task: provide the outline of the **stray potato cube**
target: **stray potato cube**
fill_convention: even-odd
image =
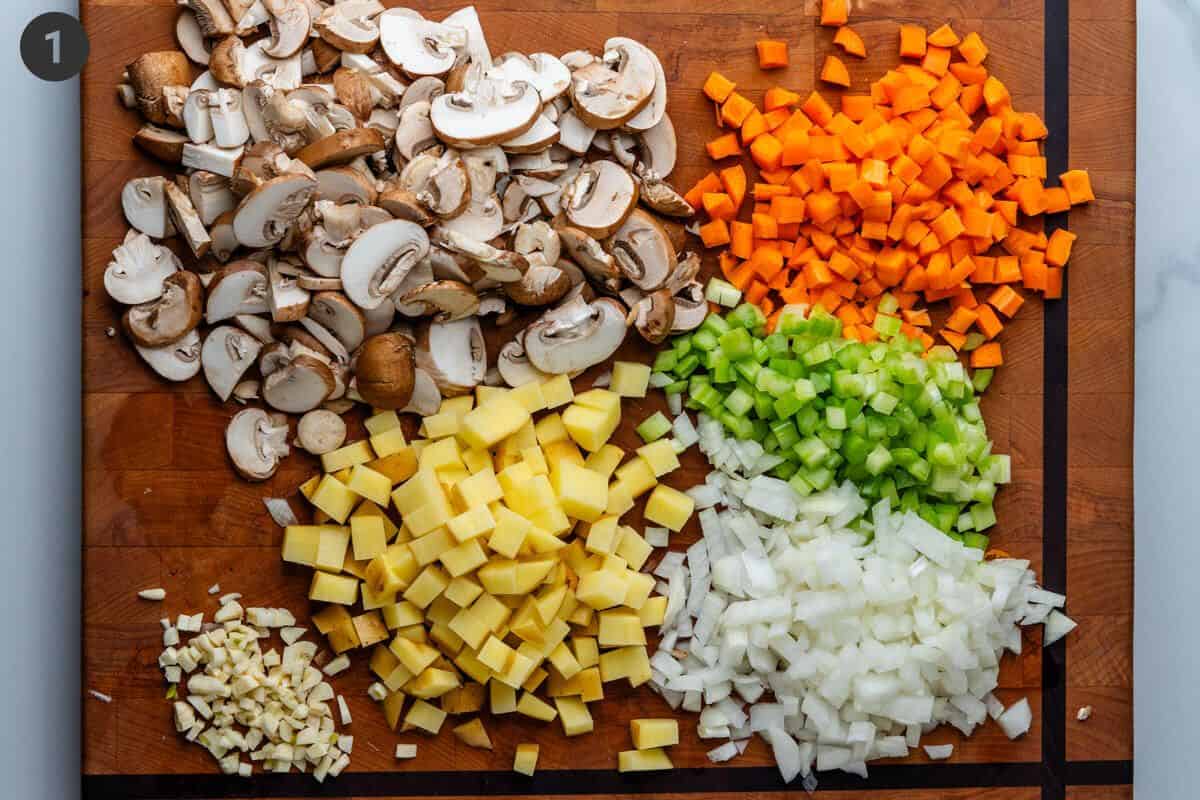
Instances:
[[[586,704],[578,697],[572,696],[556,697],[554,701],[565,736],[575,736],[594,731],[594,722]]]
[[[694,501],[691,497],[684,493],[665,485],[657,485],[647,502],[644,515],[646,520],[657,523],[676,532],[682,529],[690,517],[694,509]]]
[[[453,728],[452,731],[455,736],[469,746],[489,750],[494,748],[481,720],[477,717]]]
[[[553,721],[559,713],[554,707],[529,692],[523,692],[516,706],[516,712],[535,719],[547,722]]]
[[[421,699],[417,699],[405,717],[402,730],[419,729],[431,734],[437,734],[447,715],[446,712]]]
[[[674,768],[665,750],[656,747],[657,749],[621,751],[618,755],[618,768],[620,772],[633,772],[667,770]]]
[[[634,362],[616,361],[613,366],[610,389],[621,397],[642,398],[646,396],[651,370],[649,365]]]
[[[538,744],[532,743],[522,743],[517,745],[515,754],[513,770],[518,773],[528,776],[533,776],[535,772],[540,748]]]
[[[638,718],[630,721],[631,736],[636,750],[645,750],[672,746],[679,743],[679,735],[678,720],[670,718]]]

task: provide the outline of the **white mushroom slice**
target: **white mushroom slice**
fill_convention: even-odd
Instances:
[[[226,430],[225,438],[227,449],[236,471],[244,478],[251,481],[265,481],[274,474],[281,459],[289,455],[289,448],[286,442],[288,428],[286,424],[278,425],[268,413],[260,409],[243,409],[232,418]]]
[[[394,137],[400,128],[400,114],[393,108],[376,108],[371,111],[371,116],[367,118],[367,128],[373,128],[383,134],[384,139]]]
[[[503,192],[502,211],[503,221],[511,224],[531,221],[538,218],[540,211],[537,203],[523,188],[517,180],[511,180]]]
[[[339,103],[348,109],[358,121],[364,121],[369,118],[371,111],[382,98],[380,93],[374,86],[366,74],[351,68],[341,67],[333,75],[335,94]]]
[[[506,300],[502,295],[489,293],[480,296],[480,305],[476,315],[480,316],[495,315],[499,317],[508,313],[508,304]]]
[[[481,201],[472,199],[464,212],[455,217],[443,220],[439,226],[441,230],[459,233],[472,238],[489,241],[501,235],[504,224],[503,212],[498,198],[494,194]]]
[[[647,48],[631,40],[618,37],[607,41],[603,58],[573,71],[570,92],[573,107],[582,120],[597,130],[608,130],[619,127],[639,112],[650,100],[657,82],[654,57]]]
[[[540,253],[545,264],[555,264],[559,259],[561,252],[561,242],[558,232],[545,221],[539,220],[535,222],[518,225],[515,232],[513,242],[513,249],[517,252],[528,257],[532,254]]]
[[[204,37],[211,37],[227,35],[233,33],[235,29],[235,21],[221,0],[181,0],[180,4],[194,12],[197,24]]]
[[[262,345],[258,340],[243,331],[231,326],[218,326],[209,332],[204,342],[201,352],[201,360],[206,380],[212,389],[223,402],[228,400],[234,388],[257,358]]]
[[[658,124],[640,133],[639,137],[640,163],[643,168],[651,170],[661,178],[665,179],[674,169],[677,157],[677,141],[672,121],[668,115],[664,115]]]
[[[321,38],[343,52],[363,54],[371,52],[379,41],[380,33],[376,19],[384,10],[384,6],[377,0],[349,0],[327,7],[314,22],[314,29]]]
[[[520,280],[529,266],[528,259],[519,253],[501,250],[485,242],[478,241],[457,231],[441,226],[436,231],[436,243],[449,250],[466,256],[483,268],[487,276],[503,284]]]
[[[445,74],[454,66],[459,50],[467,45],[467,32],[461,27],[427,20],[404,9],[390,9],[379,16],[380,42],[385,53],[391,62],[413,76],[440,76]]]
[[[212,242],[210,253],[222,264],[227,263],[240,245],[235,235],[233,226],[235,214],[232,210],[223,214],[216,219],[210,228],[209,233]]]
[[[236,401],[243,404],[260,398],[260,394],[261,384],[259,380],[252,379],[248,379],[239,382],[235,387],[231,397]]]
[[[304,79],[299,52],[287,58],[276,58],[269,55],[266,51],[268,40],[263,39],[245,47],[240,69],[244,85],[256,80],[261,80],[278,90],[288,91],[298,88]]]
[[[601,282],[620,277],[620,273],[612,255],[606,251],[597,240],[581,230],[568,226],[561,226],[557,229],[563,251],[591,277]]]
[[[236,323],[263,344],[268,344],[275,341],[272,331],[272,322],[265,317],[247,314],[234,316]]]
[[[210,53],[209,68],[211,76],[222,84],[243,87],[250,82],[245,71],[246,53],[245,43],[238,36],[229,35],[214,45]]]
[[[451,251],[439,246],[432,246],[427,260],[431,280],[455,280],[469,284],[474,284],[484,276],[482,269],[466,256]],[[413,274],[417,273],[419,269],[414,269]]]
[[[134,134],[133,141],[135,145],[150,155],[167,163],[179,164],[183,159],[187,146],[191,144],[187,136],[179,132],[166,129],[149,123],[144,125]]]
[[[197,274],[180,269],[163,280],[163,294],[157,299],[128,308],[122,318],[122,326],[131,339],[138,345],[149,348],[162,347],[179,341],[198,326],[202,318],[203,289]]]
[[[430,105],[426,100],[405,106],[399,115],[394,141],[395,154],[406,162],[411,160],[421,153],[439,144],[430,119]]]
[[[462,28],[466,33],[467,39],[464,50],[472,63],[477,63],[486,66],[492,64],[492,58],[476,9],[472,6],[467,6],[452,13],[442,20],[443,24]]]
[[[316,171],[325,167],[344,164],[385,149],[386,143],[382,134],[376,129],[357,127],[338,131],[334,134],[317,141],[305,147],[296,154],[296,158]]]
[[[248,36],[258,32],[257,29],[269,21],[270,15],[262,0],[224,0],[230,9],[231,16],[237,21],[234,33],[240,36]]]
[[[531,264],[519,281],[504,283],[503,288],[507,296],[518,304],[526,306],[544,306],[559,301],[572,287],[571,281],[567,274],[556,266],[544,264]]]
[[[668,233],[654,217],[640,209],[635,209],[608,242],[608,248],[622,274],[641,290],[651,292],[662,286],[676,266],[676,254]]]
[[[340,166],[321,170],[316,173],[317,185],[314,199],[318,201],[327,200],[340,204],[357,203],[364,205],[375,205],[378,195],[374,183],[355,168],[348,166]]]
[[[701,260],[699,254],[692,252],[688,252],[679,260],[671,274],[663,286],[674,295],[681,293],[687,286],[696,281],[701,265]]]
[[[276,322],[287,322],[299,320],[309,312],[310,295],[307,290],[299,286],[295,277],[283,274],[280,268],[281,262],[272,257],[268,262],[268,303],[272,319]]]
[[[244,246],[255,248],[270,247],[283,239],[289,227],[301,214],[308,205],[316,188],[316,180],[302,175],[293,174],[274,178],[265,182],[243,199],[237,209],[234,224],[235,235]]]
[[[303,415],[297,425],[297,445],[316,456],[331,452],[342,446],[345,441],[347,431],[345,422],[337,413],[324,409],[317,409]]]
[[[271,16],[269,21],[270,37],[268,45],[264,49],[264,54],[274,59],[285,59],[298,54],[301,49],[308,41],[312,26],[309,6],[305,0],[262,0],[264,6]]]
[[[241,92],[228,89],[222,89],[208,94],[207,102],[214,142],[220,148],[235,148],[244,144],[251,137],[246,115],[243,111],[243,100]]]
[[[104,274],[104,288],[111,298],[126,305],[133,305],[156,300],[163,292],[163,283],[166,278],[181,268],[179,260],[172,251],[165,247],[154,243],[147,235],[130,231],[122,244],[113,251],[112,258]]]
[[[600,59],[592,53],[585,50],[574,50],[566,53],[560,57],[560,61],[572,72],[583,68],[599,61]]]
[[[211,245],[211,239],[190,198],[176,183],[168,181],[164,183],[164,191],[171,221],[177,231],[181,234],[196,258],[201,258],[207,253]]]
[[[159,348],[151,348],[135,345],[137,352],[156,373],[169,381],[180,382],[188,380],[199,373],[201,366],[201,341],[198,330],[194,329],[177,342]]]
[[[486,367],[486,346],[478,318],[470,317],[449,322],[428,322],[418,329],[416,343],[416,365],[430,374],[443,396],[450,397],[467,394],[482,382]]]
[[[617,230],[632,212],[637,202],[637,188],[630,174],[620,166],[610,161],[596,161],[583,166],[578,173],[564,188],[562,202],[566,218],[572,225],[597,238],[607,237]]]
[[[422,316],[430,316],[437,322],[448,322],[476,315],[479,310],[480,302],[477,293],[470,286],[455,280],[442,280],[429,283],[403,295],[398,302],[402,302],[407,306],[418,306]]]
[[[380,207],[384,209],[394,218],[411,221],[424,227],[434,223],[434,218],[418,201],[415,193],[407,189],[399,187],[386,188],[379,196],[377,201]]]
[[[432,258],[427,257],[416,264],[408,273],[392,295],[393,302],[382,305],[391,306],[397,312],[406,317],[415,318],[426,315],[427,307],[422,302],[408,303],[404,300],[405,296],[437,280],[434,274]]]
[[[509,171],[508,157],[504,150],[494,145],[463,151],[462,156],[470,175],[472,199],[483,201],[495,193],[498,181],[502,175],[506,175]]]
[[[214,91],[222,87],[220,82],[215,78],[210,70],[206,70],[199,75],[192,83],[188,92],[205,91]]]
[[[182,144],[181,155],[181,163],[184,167],[206,171],[227,177],[232,177],[243,154],[243,147],[229,149],[217,147],[210,144],[196,144],[186,141]]]
[[[462,213],[471,201],[471,189],[470,180],[465,163],[457,151],[448,148],[442,155],[430,171],[427,179],[417,191],[417,200],[436,215],[444,219],[455,217]]]
[[[270,310],[268,302],[268,272],[266,266],[258,262],[249,260],[240,260],[222,267],[216,274],[208,289],[205,319],[211,324],[242,314],[255,314],[266,313]]]
[[[186,8],[181,11],[176,23],[175,32],[177,41],[184,52],[192,61],[198,64],[205,65],[209,64],[209,49],[203,32],[197,19],[196,13]]]
[[[314,206],[314,211],[320,219],[330,240],[338,246],[347,246],[361,232],[360,213],[361,206],[354,204],[340,205],[327,201],[318,201]]]
[[[558,143],[573,153],[579,155],[585,154],[591,146],[596,136],[597,131],[586,123],[572,110],[568,110],[561,115],[558,124],[560,135]]]
[[[560,193],[562,188],[557,181],[549,181],[525,174],[514,176],[514,182],[521,186],[527,195],[531,197],[540,199],[548,196]]]
[[[423,417],[437,413],[441,405],[442,399],[442,394],[438,386],[431,376],[424,369],[416,368],[413,375],[413,388],[410,401],[402,408],[398,410],[402,413],[412,413]]]
[[[536,91],[527,83],[507,83],[484,79],[472,90],[439,96],[432,102],[431,121],[439,137],[452,145],[469,148],[502,142],[520,135],[530,128],[540,116],[541,103]]]
[[[660,345],[671,333],[675,322],[676,306],[670,291],[666,289],[660,289],[646,295],[632,307],[627,319],[647,342]]]
[[[264,401],[273,408],[283,412],[301,414],[319,407],[335,390],[335,377],[330,365],[313,356],[302,354],[294,357],[284,366],[266,376],[262,385],[262,396]]]
[[[526,329],[523,342],[530,363],[541,371],[553,374],[574,373],[606,360],[617,350],[624,339],[625,329],[625,311],[619,302],[610,298],[600,298],[591,303],[586,302],[580,294],[575,294],[569,301],[548,312]]]
[[[333,335],[347,351],[351,352],[357,349],[366,337],[366,321],[361,311],[340,292],[320,292],[312,298],[307,316],[319,323]]]
[[[649,56],[654,70],[655,84],[649,102],[636,114],[624,123],[625,128],[632,131],[646,131],[658,125],[666,112],[667,102],[667,78],[661,63],[656,54],[636,41],[623,37],[614,37],[605,43],[606,50],[611,49],[619,44],[623,44],[631,48],[635,46],[642,47]]]
[[[374,309],[363,310],[366,336],[371,337],[389,330],[395,317],[396,309],[392,303],[383,303]]]
[[[637,144],[637,140],[629,134],[619,131],[611,131],[606,133],[609,143],[609,150],[614,160],[627,169],[632,170],[638,161],[633,151]]]
[[[415,365],[414,344],[410,337],[399,332],[388,332],[373,336],[364,342],[355,362],[355,387],[359,395],[374,407],[384,409],[403,409],[414,400],[414,389],[420,382]],[[441,397],[434,383],[432,392],[437,396],[432,411],[436,412]],[[427,384],[423,389],[423,394],[428,394],[428,384],[433,384],[427,374],[423,376]]]
[[[505,151],[515,153],[535,153],[540,152],[559,141],[561,134],[559,126],[549,119],[546,114],[541,113],[530,128],[520,135],[502,142],[501,146]]]
[[[425,258],[429,250],[429,239],[422,227],[406,220],[397,220],[374,226],[363,233],[351,246],[341,264],[341,276],[344,290],[349,299],[362,309],[373,309],[385,301],[398,287],[415,264]]]
[[[201,223],[207,227],[212,225],[223,215],[235,209],[238,201],[230,187],[230,179],[205,171],[195,171],[189,178],[189,197],[199,216]]]
[[[148,122],[161,125],[176,122],[171,117],[165,92],[170,87],[186,87],[190,82],[190,68],[187,56],[181,51],[158,51],[143,54],[128,66],[129,83],[133,88],[138,109]],[[177,105],[180,98],[177,92],[175,98]],[[174,123],[172,127],[182,127]]]
[[[156,239],[162,239],[167,235],[168,225],[168,216],[165,195],[164,178],[157,176],[132,179],[125,184],[121,197],[125,218],[134,229]]]
[[[640,164],[634,169],[638,170],[639,201],[657,213],[667,216],[683,219],[691,218],[695,211],[685,198],[663,180],[652,170],[642,168]]]
[[[529,84],[537,91],[542,103],[549,103],[566,91],[571,82],[571,71],[557,58],[551,54],[542,52],[526,55],[514,52],[510,52],[496,58],[494,63],[486,72],[487,77],[511,83],[521,81]]]
[[[324,226],[317,224],[303,234],[298,252],[303,262],[319,276],[338,280],[340,285],[341,264],[345,254],[345,248],[329,235]]]
[[[513,388],[532,382],[543,382],[553,376],[539,370],[530,363],[525,352],[521,341],[522,337],[518,336],[504,345],[499,352],[497,360],[497,368],[502,378],[507,385]]]
[[[675,295],[675,316],[672,328],[672,333],[680,333],[693,330],[701,325],[708,314],[708,305],[704,293],[703,285],[697,281],[693,281]]]

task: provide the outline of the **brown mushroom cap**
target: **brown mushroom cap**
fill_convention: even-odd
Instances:
[[[140,346],[153,348],[168,345],[180,340],[199,325],[203,315],[203,290],[199,277],[191,271],[176,271],[162,281],[163,293],[158,299],[128,308],[122,318],[122,325],[127,334]]]
[[[675,320],[676,308],[674,298],[668,289],[660,289],[647,295],[637,302],[629,314],[629,319],[643,338],[651,344],[660,344],[671,334]]]
[[[180,51],[157,51],[144,54],[127,66],[131,85],[135,93],[137,106],[147,121],[161,125],[168,122],[168,111],[164,98],[164,89],[169,86],[188,86],[191,82],[191,69],[186,54]]]
[[[401,409],[407,405],[413,394],[415,362],[413,340],[399,332],[390,332],[371,337],[364,342],[358,354],[355,370],[357,392],[376,409]]]

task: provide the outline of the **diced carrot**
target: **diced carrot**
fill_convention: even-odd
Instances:
[[[783,145],[776,137],[769,133],[765,133],[754,140],[750,147],[751,155],[756,164],[762,169],[767,170],[780,169],[783,150]]]
[[[946,74],[949,67],[951,56],[951,49],[933,46],[928,46],[924,57],[921,64],[922,68],[933,75],[940,77]]]
[[[866,58],[867,54],[865,44],[859,34],[847,25],[842,25],[837,31],[833,40],[833,44],[842,48],[847,54],[862,58]]]
[[[875,108],[874,103],[869,94],[843,94],[841,98],[842,113],[852,120],[861,123]]]
[[[723,193],[705,193],[702,197],[702,204],[707,214],[713,219],[720,219],[729,220],[736,216],[737,210],[728,194]]]
[[[775,185],[783,185],[787,183],[794,171],[785,167],[773,170],[769,169],[760,169],[760,176],[766,182]]]
[[[1076,205],[1096,200],[1092,188],[1087,170],[1071,170],[1059,175],[1061,186],[1066,189],[1072,205]]]
[[[797,130],[789,132],[783,142],[783,147],[781,155],[781,165],[786,166],[799,166],[810,158],[809,137],[808,132]]]
[[[839,192],[846,192],[858,178],[858,172],[853,164],[842,162],[835,162],[824,165],[830,191]]]
[[[749,223],[733,220],[730,224],[730,245],[729,252],[741,259],[747,259],[751,256],[753,249],[753,226]]]
[[[777,275],[784,267],[784,258],[779,250],[769,247],[760,247],[755,249],[749,261],[757,274],[761,276],[764,281],[769,281]]]
[[[722,182],[716,173],[709,172],[694,185],[684,196],[685,200],[694,208],[700,208],[702,205],[702,197],[705,192],[712,192],[721,191],[722,187]]]
[[[1003,358],[1000,344],[996,342],[987,342],[970,353],[970,366],[973,368],[993,368],[1003,365]]]
[[[728,244],[730,240],[729,230],[725,221],[720,219],[716,219],[700,226],[699,230],[700,236],[704,245],[709,248],[718,246]]]
[[[800,107],[804,114],[815,123],[822,126],[831,121],[834,115],[834,111],[819,93],[813,91]]]
[[[984,99],[990,114],[994,115],[1003,110],[1011,107],[1011,96],[1006,86],[994,76],[989,76],[984,83]]]
[[[1038,291],[1045,291],[1045,284],[1046,260],[1043,251],[1030,250],[1019,259],[1023,288]]]
[[[760,135],[767,132],[767,126],[765,118],[757,108],[753,108],[742,122],[740,129],[741,142],[743,146],[749,145]]]
[[[971,283],[993,283],[994,279],[997,259],[994,257],[990,257],[982,255],[976,255],[973,259],[975,266],[975,270],[970,277]]]
[[[783,224],[800,223],[805,220],[806,203],[803,197],[778,196],[772,198],[770,215],[775,218],[777,222]]]
[[[900,44],[899,53],[901,57],[919,59],[924,57],[927,46],[925,29],[919,25],[903,24],[899,28],[900,38]]]
[[[904,310],[900,313],[905,322],[914,326],[927,327],[931,325],[931,320],[927,309],[916,309],[914,310]]]
[[[966,342],[966,337],[963,333],[957,332],[949,328],[944,328],[937,333],[956,351],[960,351]]]
[[[1001,284],[1011,283],[1020,280],[1019,256],[1013,255],[1008,256],[1001,256],[997,258],[994,274],[993,282]]]
[[[1063,292],[1063,274],[1064,270],[1061,268],[1048,268],[1046,278],[1046,287],[1044,296],[1048,299],[1061,299]]]
[[[703,87],[703,93],[713,101],[719,104],[724,103],[736,87],[735,83],[729,80],[719,72],[713,71],[708,76]]]
[[[799,104],[801,99],[799,94],[779,87],[771,87],[764,93],[763,106],[765,110],[770,111],[791,107]]]
[[[822,0],[820,14],[820,23],[823,26],[834,27],[845,25],[848,20],[848,5],[846,0]]]
[[[983,90],[981,84],[967,84],[964,82],[963,88],[960,94],[958,101],[965,114],[969,116],[974,115],[983,105]],[[956,64],[951,64],[951,73],[954,74],[953,68]],[[955,77],[962,82],[961,78],[955,73]]]
[[[939,47],[951,48],[959,44],[960,40],[949,24],[944,24],[927,37],[928,43]]]
[[[958,49],[960,53],[968,64],[972,66],[979,66],[986,58],[988,54],[988,49],[977,33],[971,31],[963,40]]]
[[[824,82],[839,86],[848,88],[851,83],[849,73],[844,63],[837,57],[833,55],[826,55],[820,74],[820,79]]]
[[[745,197],[747,185],[747,179],[745,171],[741,164],[722,169],[720,173],[720,185],[729,196],[736,210],[740,208]]]
[[[737,134],[729,133],[721,136],[716,139],[711,141],[706,144],[706,149],[710,158],[714,160],[719,160],[737,155],[741,153],[741,147],[740,147]]]
[[[934,234],[943,245],[953,240],[964,232],[965,228],[957,212],[952,208],[948,208],[929,224]]]
[[[766,296],[769,290],[767,286],[763,283],[755,281],[745,290],[744,294],[746,301],[758,305]]]
[[[1050,187],[1043,190],[1043,199],[1044,213],[1049,214],[1060,213],[1069,210],[1071,206],[1069,196],[1067,190],[1062,187]]]
[[[929,90],[924,87],[915,85],[902,88],[897,93],[893,101],[893,110],[898,114],[906,114],[930,106],[932,101]]]
[[[777,223],[776,219],[767,213],[754,213],[752,217],[753,236],[757,239],[775,239],[778,235]]]
[[[786,41],[765,39],[756,41],[756,47],[760,69],[772,69],[786,67],[788,63],[788,50]]]
[[[831,191],[825,190],[811,193],[806,200],[808,216],[818,224],[827,222],[839,214],[840,206],[837,196]]]
[[[995,289],[988,299],[988,303],[1006,317],[1011,318],[1015,315],[1024,301],[1023,297],[1009,286],[1005,285]]]
[[[735,91],[729,95],[722,105],[721,110],[721,119],[727,125],[734,128],[739,128],[752,111],[756,110],[754,104],[749,100]]]
[[[810,135],[809,140],[809,147],[812,158],[820,162],[845,161],[848,157],[849,153],[838,136]]]
[[[991,306],[987,304],[981,304],[975,309],[977,317],[975,322],[976,326],[985,337],[989,340],[993,339],[1003,330],[1003,324]]]
[[[776,185],[768,183],[755,183],[753,190],[754,197],[757,202],[768,202],[773,197],[780,195],[787,195],[791,193],[789,187],[782,185]]]
[[[948,329],[963,334],[974,324],[978,316],[975,310],[962,306],[958,306],[953,312],[947,320],[944,326]]]
[[[1074,234],[1062,228],[1052,231],[1045,252],[1045,262],[1053,267],[1062,267],[1067,263],[1074,242],[1078,237]]]
[[[774,131],[782,127],[791,116],[791,112],[786,108],[777,108],[762,115],[765,124],[768,131]]]

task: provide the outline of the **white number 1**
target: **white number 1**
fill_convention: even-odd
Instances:
[[[51,52],[52,63],[56,65],[60,64],[61,60],[61,30],[55,30],[45,35],[44,39],[52,43]]]

